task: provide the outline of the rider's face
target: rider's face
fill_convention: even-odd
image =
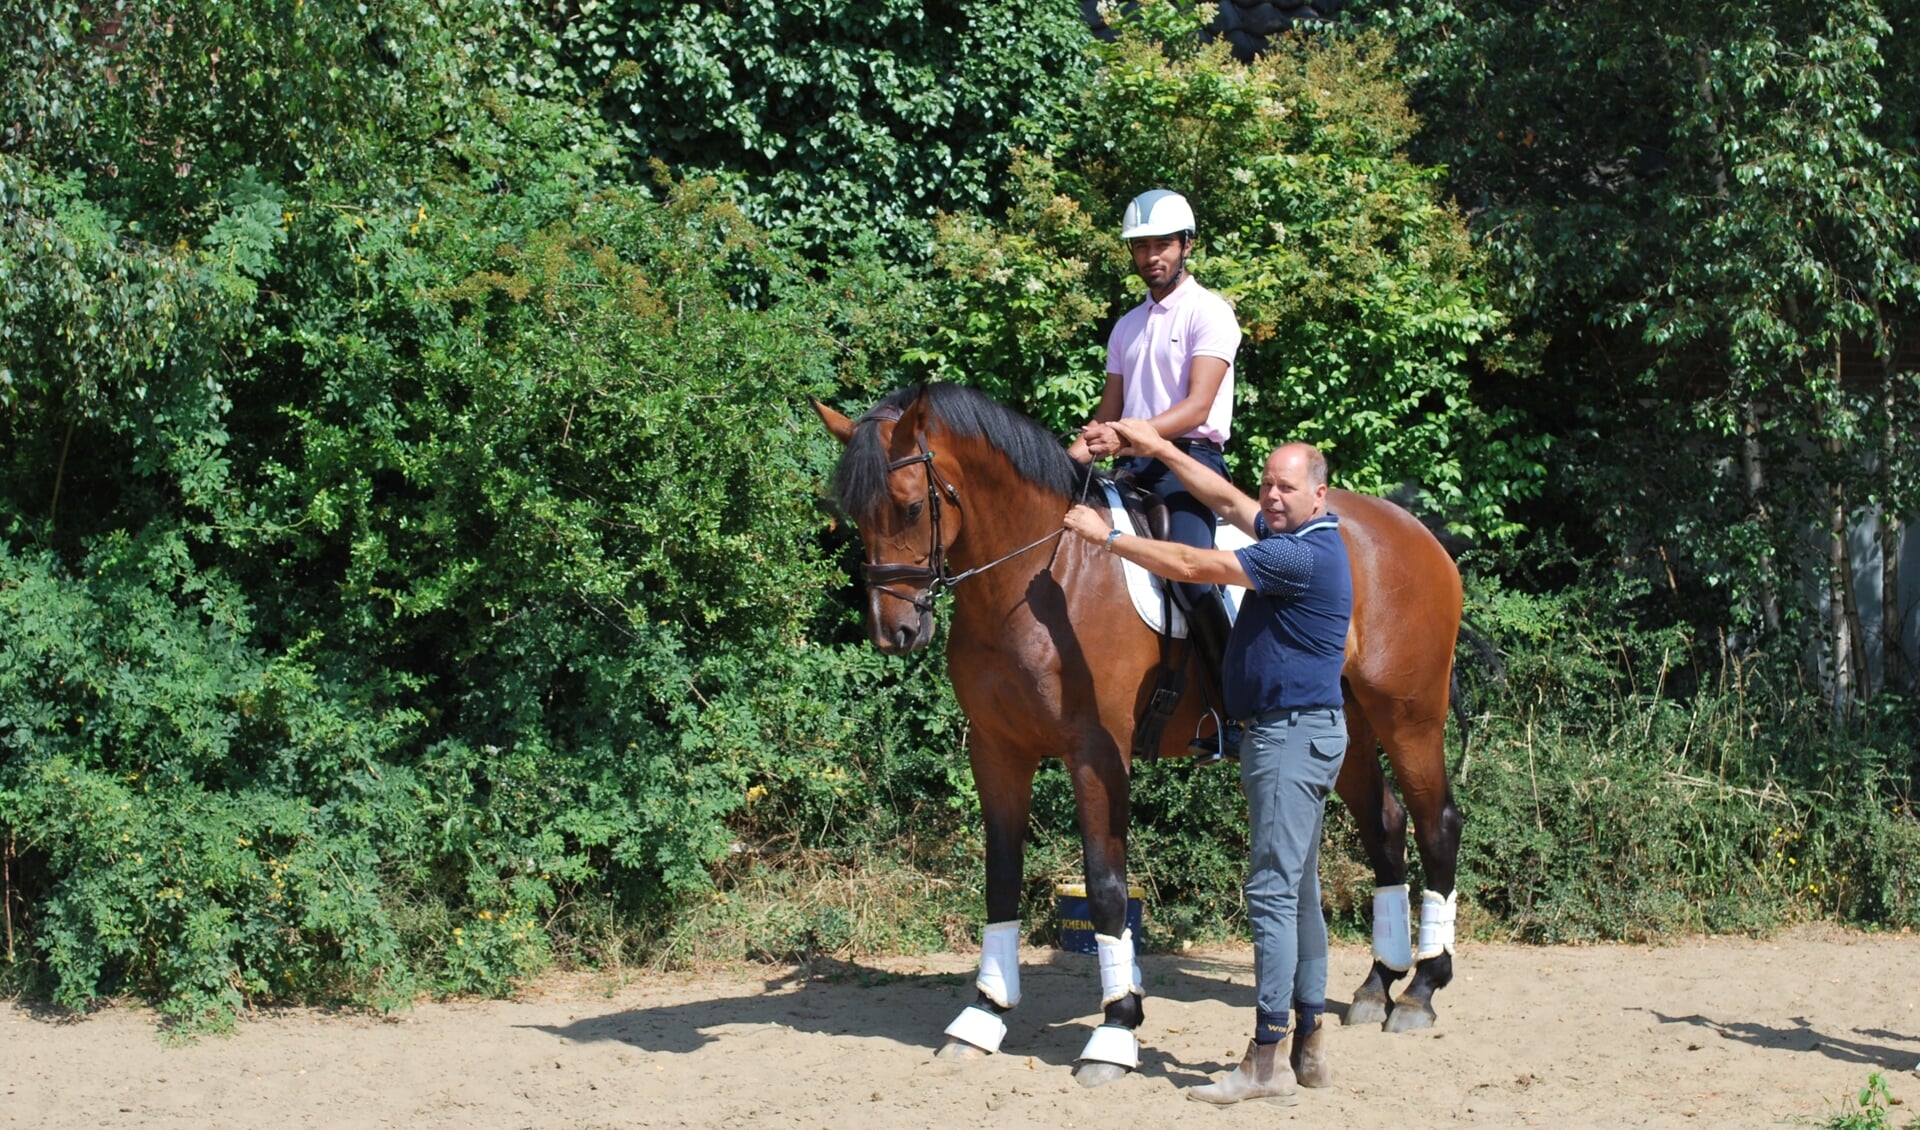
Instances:
[[[1185,259],[1186,239],[1179,235],[1141,237],[1129,241],[1133,264],[1137,275],[1153,290],[1159,291],[1174,285],[1177,281]]]

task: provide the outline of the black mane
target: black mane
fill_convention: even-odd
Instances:
[[[881,411],[904,412],[924,391],[931,416],[945,428],[960,435],[982,438],[1007,458],[1021,479],[1070,499],[1083,488],[1087,470],[1068,458],[1058,440],[1035,422],[969,387],[944,382],[898,389],[872,407],[863,421]],[[833,489],[842,512],[858,523],[869,518],[888,502],[888,455],[881,444],[877,428],[857,425],[837,467]]]

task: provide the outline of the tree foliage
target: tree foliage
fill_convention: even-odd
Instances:
[[[510,87],[440,82],[485,71],[497,36],[539,41],[507,8],[461,8],[456,29],[425,8],[390,7],[313,32],[335,46],[300,47],[308,9],[234,6],[119,39],[82,28],[17,48],[57,47],[47,73],[75,75],[92,100],[64,118],[59,85],[14,88],[5,183],[4,482],[0,601],[0,819],[23,927],[49,992],[69,1006],[121,990],[150,993],[190,1023],[223,1016],[247,1000],[333,996],[389,1004],[422,989],[497,989],[550,960],[553,939],[590,904],[656,924],[710,886],[743,803],[873,725],[898,674],[840,653],[839,546],[803,485],[825,480],[831,455],[804,398],[872,384],[866,355],[837,341],[833,289],[780,249],[707,180],[624,183],[613,138],[580,109]],[[328,97],[261,96],[272,125],[192,69],[262,44],[286,89],[330,82]],[[948,719],[936,700],[928,717],[893,723],[898,780],[946,778],[915,758]],[[318,149],[230,140],[257,127],[329,139]],[[133,170],[162,129],[191,160]],[[442,100],[402,110],[375,97],[393,84]],[[53,5],[32,9],[29,32],[88,14]],[[407,44],[410,72],[379,46],[387,34]],[[100,74],[150,74],[134,89]]]
[[[422,992],[498,991],[552,961],[794,954],[970,940],[980,835],[959,718],[937,660],[886,660],[861,638],[850,532],[815,503],[837,451],[804,404],[811,394],[855,409],[910,378],[961,377],[1063,430],[1083,421],[1101,384],[1103,327],[1138,296],[1112,224],[1126,198],[1152,183],[1185,190],[1202,212],[1197,274],[1235,300],[1243,326],[1237,463],[1285,436],[1321,441],[1349,486],[1419,483],[1439,509],[1503,554],[1546,506],[1576,506],[1616,561],[1666,548],[1678,576],[1754,603],[1769,559],[1786,594],[1812,508],[1906,505],[1911,373],[1885,365],[1867,386],[1835,378],[1834,350],[1893,340],[1911,312],[1913,73],[1910,10],[1843,0],[1835,15],[1658,3],[1649,28],[1591,7],[1421,4],[1380,9],[1405,38],[1301,38],[1248,68],[1196,40],[1204,11],[1144,3],[1114,43],[1092,46],[1073,5],[855,3],[523,6],[501,0],[151,4],[0,0],[0,893],[19,944],[0,980],[72,1005],[135,991],[192,1025],[274,998],[393,1005]],[[1852,730],[1807,723],[1803,695],[1783,690],[1762,718],[1748,679],[1719,694],[1669,653],[1698,653],[1707,628],[1555,634],[1638,615],[1650,586],[1617,598],[1586,587],[1484,602],[1518,674],[1479,772],[1483,903],[1529,936],[1623,934],[1673,923],[1756,928],[1810,908],[1865,922],[1913,919],[1910,719],[1885,702]],[[1201,935],[1233,925],[1243,828],[1230,779],[1157,766],[1139,781],[1136,836],[1164,924]],[[1036,804],[1034,910],[1077,850],[1064,778],[1044,774]],[[1571,736],[1522,795],[1512,750],[1557,726]],[[1582,841],[1581,820],[1617,825],[1646,867],[1630,874]],[[1821,870],[1769,870],[1764,850],[1791,833]],[[1750,894],[1688,919],[1669,891]],[[1661,793],[1648,805],[1600,787],[1591,766]],[[1528,805],[1536,787],[1566,800],[1558,837]],[[1791,827],[1746,803],[1755,794],[1799,806]],[[1632,893],[1633,917],[1606,919],[1607,890]],[[1425,100],[1425,125],[1408,111],[1399,63]],[[1717,741],[1662,762],[1658,741]],[[1696,700],[1662,702],[1684,673]]]
[[[1391,73],[1384,41],[1290,40],[1249,67],[1233,62],[1224,43],[1201,47],[1195,35],[1205,12],[1150,2],[1121,24],[1118,41],[1096,48],[1100,64],[1063,133],[1017,163],[1008,217],[994,229],[959,219],[942,227],[935,309],[950,310],[916,358],[943,375],[962,376],[1023,404],[1063,430],[1085,420],[1104,380],[1104,329],[1140,296],[1116,233],[1117,218],[1130,196],[1149,187],[1171,187],[1189,196],[1201,221],[1194,274],[1232,301],[1246,337],[1237,362],[1234,462],[1254,465],[1284,439],[1305,439],[1324,446],[1344,485],[1376,492],[1411,482],[1462,531],[1497,539],[1516,532],[1507,511],[1512,500],[1529,496],[1541,473],[1539,444],[1512,433],[1513,414],[1473,396],[1466,361],[1470,347],[1498,329],[1502,316],[1478,289],[1463,220],[1442,200],[1438,170],[1408,161],[1400,152],[1417,126]]]
[[[1920,226],[1912,73],[1890,19],[1911,23],[1910,5],[1856,0],[1817,5],[1675,1],[1625,8],[1490,2],[1381,5],[1375,21],[1399,34],[1429,122],[1420,150],[1449,168],[1514,318],[1514,341],[1498,360],[1542,377],[1511,389],[1564,442],[1552,499],[1576,508],[1615,555],[1686,590],[1714,594],[1719,609],[1764,631],[1792,625],[1836,667],[1832,634],[1822,639],[1823,610],[1845,604],[1853,568],[1839,542],[1864,514],[1894,520],[1920,506],[1910,434],[1920,415],[1920,382],[1895,357],[1915,331]]]
[[[895,253],[924,251],[928,225],[938,210],[981,209],[993,203],[1012,147],[1042,135],[1085,72],[1081,47],[1091,36],[1072,0],[1019,4],[998,0],[751,0],[722,4],[691,4],[653,0],[590,0],[556,22],[560,54],[577,88],[602,108],[634,160],[660,159],[689,174],[712,175],[737,188],[742,205],[759,223],[784,229],[810,246],[838,246],[870,230],[904,242]]]

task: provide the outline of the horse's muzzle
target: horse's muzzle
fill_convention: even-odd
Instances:
[[[876,616],[870,620],[871,637],[877,649],[889,656],[907,655],[924,647],[932,640],[933,618],[929,610],[919,610],[917,614],[893,619]]]

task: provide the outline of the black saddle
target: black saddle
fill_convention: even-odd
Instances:
[[[1099,476],[1100,480],[1110,482],[1115,486],[1123,507],[1130,518],[1136,531],[1158,540],[1167,540],[1169,528],[1169,515],[1163,500],[1157,496],[1136,487],[1125,477]]]

